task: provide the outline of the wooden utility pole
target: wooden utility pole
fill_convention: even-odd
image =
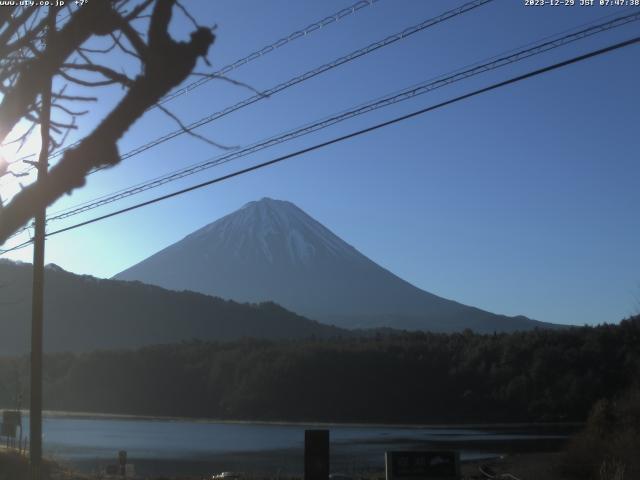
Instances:
[[[36,214],[34,220],[35,229],[34,236],[33,266],[32,311],[30,397],[30,466],[31,480],[41,480],[42,476],[42,394],[43,346],[43,308],[44,286],[44,258],[45,240],[46,206],[43,205]],[[52,78],[53,71],[46,73],[46,77],[41,94],[41,102],[40,123],[42,144],[37,165],[37,182],[42,182],[48,173],[48,158],[50,142],[50,129]],[[48,13],[48,27],[45,41],[49,44],[54,40],[55,32],[56,8],[50,5]]]

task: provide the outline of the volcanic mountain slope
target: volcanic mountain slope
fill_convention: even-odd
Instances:
[[[290,202],[265,198],[247,204],[238,210],[210,224],[117,275],[119,280],[137,280],[175,290],[190,290],[236,300],[254,302],[270,300],[309,318],[347,328],[366,328],[389,327],[403,329],[451,332],[469,328],[479,332],[510,331],[553,326],[523,317],[509,317],[495,314],[439,297],[414,286],[373,262]]]
[[[71,351],[79,352],[97,349],[130,348],[154,344],[179,342],[183,340],[224,341],[248,337],[268,339],[300,339],[314,336],[323,338],[346,335],[348,332],[303,318],[272,303],[257,305],[241,304],[192,292],[176,292],[140,283],[98,279],[87,275],[80,276],[65,271],[53,264],[45,268],[45,349],[50,352]],[[0,260],[0,355],[28,352],[30,334],[32,265]]]

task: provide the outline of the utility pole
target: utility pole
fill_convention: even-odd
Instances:
[[[44,258],[46,214],[46,208],[44,204],[36,214],[34,220],[35,229],[34,236],[33,263],[32,314],[31,348],[30,403],[30,468],[31,480],[41,480],[42,468],[42,386],[43,354],[43,308],[44,286]],[[48,172],[48,159],[50,140],[50,129],[52,78],[54,71],[48,71],[46,75],[41,93],[41,102],[40,123],[42,144],[37,165],[37,183],[43,182]],[[55,33],[56,7],[50,6],[48,12],[48,17],[46,39],[47,48],[54,39]]]

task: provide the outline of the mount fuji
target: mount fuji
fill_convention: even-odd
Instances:
[[[202,228],[115,276],[119,280],[135,280],[173,290],[189,290],[243,302],[274,301],[288,309],[312,319],[346,328],[390,328],[446,332],[460,331],[466,328],[479,332],[511,331],[554,326],[521,316],[511,317],[495,314],[449,300],[419,289],[375,263],[290,202],[264,198],[248,203],[238,210]]]

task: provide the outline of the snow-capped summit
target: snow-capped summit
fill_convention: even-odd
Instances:
[[[238,262],[261,254],[270,264],[279,261],[287,261],[293,263],[309,263],[315,258],[321,258],[325,256],[349,256],[357,254],[356,250],[343,241],[292,203],[265,197],[259,201],[253,201],[246,204],[237,211],[216,221],[186,237],[195,241],[200,237],[215,242],[215,248],[224,247]]]
[[[115,276],[119,280],[137,280],[175,290],[191,290],[235,300],[253,302],[272,301],[309,318],[350,328],[391,326],[396,328],[450,331],[471,328],[478,331],[504,331],[531,328],[541,323],[521,317],[512,318],[494,314],[445,299],[416,288],[370,260],[295,205],[286,201],[265,198],[245,204],[238,210],[194,232],[183,239]]]

